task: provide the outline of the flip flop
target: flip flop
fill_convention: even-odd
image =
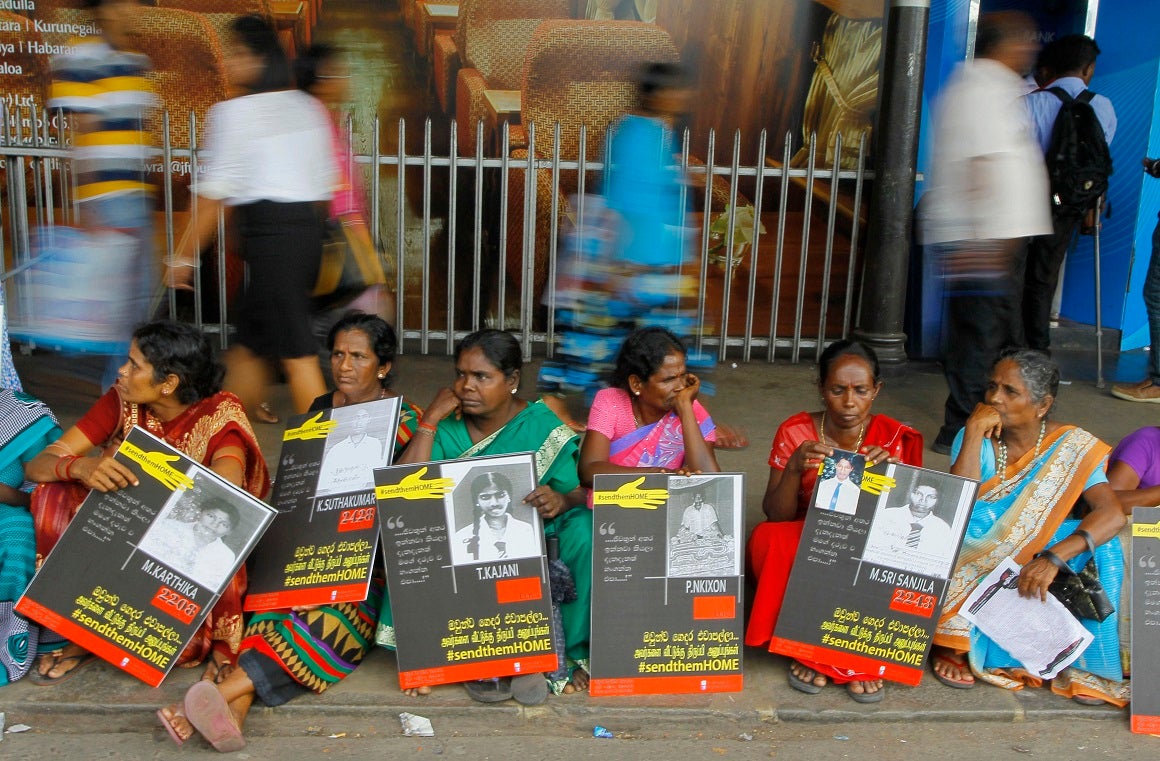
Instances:
[[[787,671],[787,675],[790,686],[799,691],[808,694],[819,694],[824,687],[815,684],[811,681],[803,680],[794,673],[791,666]],[[810,668],[803,665],[802,668]],[[815,678],[818,673],[815,671]]]
[[[253,419],[257,422],[265,424],[278,424],[280,420],[279,416],[274,412],[271,405],[267,402],[261,402],[254,410]]]
[[[506,678],[464,682],[463,685],[470,697],[478,702],[487,703],[503,702],[513,697],[510,679]]]
[[[954,657],[944,654],[932,654],[932,672],[936,679],[946,686],[957,689],[970,689],[975,686],[975,682],[973,678],[969,680],[961,679],[956,680],[948,676],[940,674],[933,668],[935,663],[942,662],[961,670],[966,669],[969,671],[969,667],[965,660],[959,657]]]
[[[848,696],[857,703],[866,704],[878,703],[884,698],[885,688],[885,683],[879,689],[874,692],[855,692],[850,688],[855,682],[848,682],[845,686]]]
[[[185,716],[198,732],[219,752],[233,752],[245,748],[246,742],[224,698],[214,685],[207,681],[199,681],[189,688],[184,699]]]
[[[1071,698],[1072,700],[1077,703],[1084,706],[1096,707],[1105,705],[1105,701],[1101,699],[1084,695],[1076,695]]]
[[[539,705],[546,701],[548,694],[548,686],[544,675],[540,673],[518,675],[511,678],[511,693],[513,698],[522,705]]]
[[[46,674],[42,674],[35,669],[29,672],[28,677],[31,682],[38,686],[52,686],[66,681],[81,671],[87,666],[96,661],[96,656],[91,653],[86,653],[58,658],[50,671],[67,662],[75,661],[76,665],[58,677],[51,677]]]
[[[185,741],[176,731],[172,725],[170,719],[163,713],[164,709],[158,709],[155,713],[163,726],[169,734],[172,739],[178,746],[182,746]],[[184,716],[183,706],[178,706],[174,711],[174,716]]]

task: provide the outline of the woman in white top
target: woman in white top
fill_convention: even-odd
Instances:
[[[319,101],[292,87],[289,63],[271,27],[259,16],[241,16],[233,22],[226,46],[226,67],[231,86],[245,94],[214,105],[208,113],[204,173],[198,181],[195,211],[170,268],[170,284],[179,288],[190,288],[201,247],[211,239],[222,204],[236,214],[241,238],[241,254],[248,267],[248,281],[240,303],[237,340],[226,355],[227,374],[224,386],[238,395],[252,415],[262,398],[270,373],[269,360],[280,361],[288,380],[296,413],[306,412],[312,400],[326,391],[310,323],[310,294],[317,278],[326,208],[337,179],[328,115]]]

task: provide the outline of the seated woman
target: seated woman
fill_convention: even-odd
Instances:
[[[28,638],[28,648],[23,654],[19,648],[7,648],[7,657],[0,660],[0,685],[16,681],[28,672],[36,652],[39,628],[14,612],[12,608],[31,580],[35,569],[36,549],[33,521],[29,511],[30,496],[22,487],[25,482],[25,465],[62,434],[59,425],[47,405],[23,393],[9,389],[0,389],[0,642],[18,642],[22,636]]]
[[[127,361],[120,369],[117,383],[72,427],[28,464],[27,479],[41,484],[31,496],[38,556],[47,557],[91,488],[105,493],[136,485],[131,471],[111,457],[132,426],[139,426],[260,499],[266,497],[270,485],[265,461],[241,404],[235,396],[221,390],[222,369],[206,336],[191,325],[157,320],[134,331]],[[210,656],[204,678],[221,680],[229,673],[243,633],[242,600],[247,585],[244,565],[226,588],[201,629],[178,659],[178,665],[193,667]],[[39,684],[52,684],[68,677],[94,657],[75,644],[59,642],[40,645],[45,652],[31,678]]]
[[[593,476],[600,474],[633,473],[643,469],[655,473],[720,472],[714,453],[715,429],[711,416],[697,400],[700,380],[686,369],[686,351],[681,339],[666,329],[651,327],[635,331],[626,338],[619,352],[611,378],[611,386],[596,393],[589,415],[588,428],[580,455],[580,477],[585,486],[591,487]]]
[[[591,581],[592,522],[577,475],[578,436],[541,401],[528,402],[518,396],[522,365],[521,347],[512,335],[498,330],[484,330],[467,335],[455,349],[456,378],[452,386],[439,391],[427,409],[416,436],[399,462],[421,462],[534,451],[539,486],[528,495],[508,495],[534,507],[543,519],[545,536],[558,538],[559,557],[570,570],[576,585],[577,600],[560,605],[570,676],[549,685],[559,693],[586,689]],[[489,703],[513,697],[526,705],[544,701],[549,686],[542,675],[530,674],[493,682],[469,682],[464,685],[473,698]]]
[[[310,692],[321,693],[353,672],[375,642],[377,624],[379,643],[394,648],[394,632],[380,571],[365,601],[267,611],[253,615],[241,644],[237,670],[216,686],[216,694],[196,684],[181,704],[174,704],[158,710],[159,718],[176,743],[181,744],[197,730],[220,751],[244,747],[242,727],[255,696],[271,708]],[[311,412],[399,396],[389,386],[398,342],[394,330],[381,317],[354,311],[343,316],[330,330],[327,340],[335,389],[313,400]],[[396,459],[413,437],[422,413],[420,409],[404,399],[394,445]]]
[[[818,465],[836,449],[866,454],[867,466],[889,459],[915,466],[922,466],[923,441],[919,432],[882,414],[872,414],[871,407],[882,387],[877,357],[871,348],[855,341],[839,340],[825,349],[819,361],[818,389],[825,407],[821,412],[800,412],[782,423],[774,437],[769,460],[769,477],[762,504],[767,520],[756,527],[750,537],[746,553],[750,576],[758,583],[746,634],[746,645],[763,647],[773,635],[818,474]],[[857,702],[878,702],[884,694],[882,681],[871,674],[862,674],[820,663],[793,660],[789,668],[788,681],[796,690],[815,695],[830,681],[846,685],[847,694]]]
[[[977,678],[1012,690],[1043,682],[957,613],[961,605],[983,578],[1008,556],[1022,566],[1017,589],[1023,597],[1046,599],[1049,586],[1064,564],[1077,571],[1091,558],[1083,532],[1087,532],[1097,548],[1095,556],[1104,590],[1118,609],[1123,568],[1120,543],[1113,540],[1125,521],[1121,506],[1104,472],[1109,447],[1083,429],[1049,420],[1059,386],[1058,368],[1041,352],[1022,350],[1005,354],[993,367],[984,403],[978,404],[952,447],[952,473],[981,481],[934,640],[933,667],[937,679],[951,687],[970,688]],[[1096,637],[1079,659],[1052,680],[1052,691],[1086,704],[1106,702],[1119,706],[1128,704],[1130,688],[1122,676],[1116,616],[1110,616],[1103,622],[1081,621]]]

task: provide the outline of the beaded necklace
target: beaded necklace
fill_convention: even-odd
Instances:
[[[1008,448],[1005,442],[1000,437],[995,444],[998,450],[997,461],[997,471],[1000,479],[999,489],[1003,491],[1009,484],[1006,476],[1008,456]],[[1046,419],[1041,419],[1040,431],[1034,449],[1033,460],[1038,457],[1042,443],[1045,437],[1046,427]]]

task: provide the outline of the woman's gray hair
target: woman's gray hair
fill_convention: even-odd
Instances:
[[[1019,367],[1021,377],[1031,397],[1036,404],[1042,404],[1048,395],[1057,400],[1060,381],[1060,373],[1057,365],[1045,352],[1029,349],[1017,349],[1003,352],[998,361],[1010,360]]]

